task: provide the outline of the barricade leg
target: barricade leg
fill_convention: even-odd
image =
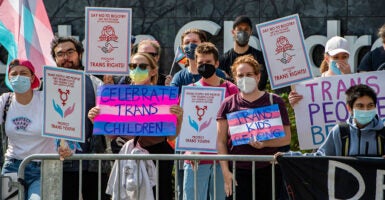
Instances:
[[[51,200],[49,199],[61,200],[62,198],[62,184],[63,166],[62,161],[58,160],[44,160],[42,161],[41,170],[41,194],[42,200]]]

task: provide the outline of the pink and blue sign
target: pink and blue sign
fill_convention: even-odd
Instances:
[[[279,108],[277,104],[273,104],[273,105],[251,109],[239,111],[227,114],[227,118],[229,126],[229,129],[233,146],[247,144],[251,141],[263,141],[278,138],[284,137],[285,134],[280,113]]]
[[[97,105],[100,109],[100,113],[94,118],[94,128],[93,133],[99,135],[121,135],[144,136],[168,136],[176,134],[176,127],[177,119],[175,115],[170,113],[170,105],[177,105],[179,100],[177,87],[164,86],[110,85],[100,86],[98,90],[97,101]]]

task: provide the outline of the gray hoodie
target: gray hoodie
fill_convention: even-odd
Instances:
[[[349,151],[348,156],[377,156],[377,142],[376,131],[382,129],[384,126],[381,120],[376,116],[368,125],[361,129],[358,128],[352,117],[351,117],[346,121],[349,125],[350,129],[350,140]],[[316,155],[333,156],[342,156],[342,144],[340,134],[339,126],[336,124],[330,132],[325,141],[320,147],[317,152]]]

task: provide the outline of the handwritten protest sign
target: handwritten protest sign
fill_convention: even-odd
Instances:
[[[313,78],[311,67],[308,56],[306,52],[301,24],[297,14],[256,25],[257,29],[269,77],[272,89],[284,87],[299,82]]]
[[[87,73],[106,75],[104,74],[127,74],[129,71],[128,65],[130,56],[131,44],[131,30],[132,10],[129,8],[113,8],[91,7],[86,7],[85,22],[86,22],[85,31],[86,42],[85,49],[86,62],[85,71]]]
[[[239,111],[227,114],[227,118],[229,126],[229,130],[231,135],[232,145],[235,146],[245,144],[247,144],[251,141],[263,141],[283,137],[285,136],[285,134],[279,109],[278,104],[273,104],[273,105],[251,109]]]
[[[217,152],[216,146],[217,134],[216,116],[222,101],[224,100],[225,88],[219,87],[205,87],[187,86],[183,86],[181,96],[181,105],[184,111],[183,122],[181,132],[177,139],[176,150],[181,151],[213,152]]]
[[[77,70],[73,70],[62,68],[44,66],[43,86],[44,90],[44,112],[43,131],[42,135],[45,136],[81,142],[84,142],[85,138],[84,130],[85,118],[85,109],[84,72]]]
[[[298,102],[294,107],[299,144],[301,149],[313,149],[318,147],[324,142],[329,131],[339,122],[347,121],[349,114],[346,108],[346,97],[345,92],[350,86],[360,84],[358,83],[365,84],[373,88],[378,96],[377,108],[379,117],[385,119],[385,71],[377,71],[355,74],[351,74],[317,78],[313,80],[304,82],[296,85],[295,89],[299,94],[303,95],[303,99]]]
[[[149,136],[167,136],[176,134],[176,125],[177,119],[175,115],[170,113],[170,105],[178,105],[178,87],[164,86],[126,85],[105,85],[98,88],[97,105],[100,109],[100,113],[96,117],[95,116],[93,134],[116,135]]]

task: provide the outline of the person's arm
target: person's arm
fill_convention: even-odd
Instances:
[[[218,119],[217,122],[217,128],[218,132],[217,141],[217,145],[218,155],[224,155],[228,154],[227,144],[228,136],[228,124],[226,119]],[[228,161],[220,161],[220,165],[221,167],[225,185],[224,184],[226,195],[229,196],[232,194],[232,188],[233,174],[230,172],[229,167]]]

